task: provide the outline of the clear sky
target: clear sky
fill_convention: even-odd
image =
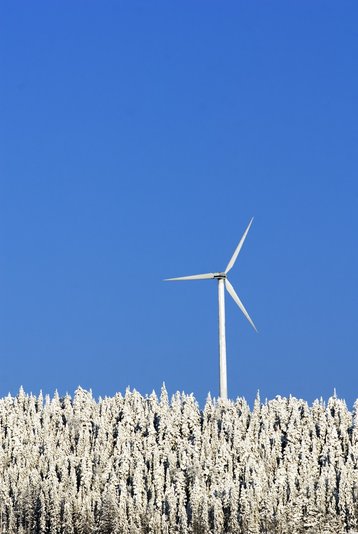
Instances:
[[[358,346],[358,250],[358,113],[358,5],[357,1],[170,1],[32,1],[2,0],[0,10],[0,395],[17,393],[20,384],[29,392],[72,393],[78,384],[99,396],[111,395],[129,385],[144,394],[159,390],[164,380],[169,391],[194,392],[201,404],[209,392],[218,395],[217,283],[213,281],[164,284],[163,278],[224,269],[252,215],[256,217],[230,279],[260,331],[257,335],[228,295],[226,302],[229,396],[244,396],[251,402],[259,388],[262,398],[293,394],[309,401],[332,394],[334,386],[350,407],[357,396]]]

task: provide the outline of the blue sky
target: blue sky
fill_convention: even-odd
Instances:
[[[73,392],[77,385],[92,389],[95,396],[111,395],[129,385],[146,394],[166,383],[168,391],[194,392],[200,402],[218,392],[217,290],[215,282],[165,284],[162,278],[224,269],[251,216],[256,217],[230,279],[260,331],[257,335],[228,296],[226,305],[229,396],[244,396],[251,402],[259,388],[262,398],[291,394],[309,400],[330,396],[334,388],[350,407],[357,396],[358,331],[357,326],[358,137],[357,116],[358,72],[357,3],[328,1],[274,2],[243,1],[61,2],[3,0],[0,9],[0,394],[16,393],[21,384],[28,391]]]

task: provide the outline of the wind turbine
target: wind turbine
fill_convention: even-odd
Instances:
[[[225,317],[225,295],[224,286],[237,305],[255,330],[257,333],[257,330],[253,322],[244,306],[227,277],[228,272],[232,269],[242,247],[253,221],[253,217],[249,223],[224,272],[208,273],[174,278],[166,279],[164,281],[178,281],[193,280],[216,279],[218,283],[219,323],[219,341],[220,375],[220,398],[227,399],[227,376],[226,353]]]

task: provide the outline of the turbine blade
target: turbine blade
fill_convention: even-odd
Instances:
[[[226,288],[229,293],[233,299],[239,307],[256,332],[258,332],[256,327],[249,315],[243,304],[239,298],[230,282],[226,278],[225,281]]]
[[[204,274],[194,275],[181,277],[166,279],[163,281],[172,281],[191,280],[211,279],[214,279],[214,274],[212,273],[208,273]]]
[[[230,271],[233,266],[242,247],[247,235],[253,221],[253,216],[249,223],[235,251],[226,268],[225,272],[226,274]]]

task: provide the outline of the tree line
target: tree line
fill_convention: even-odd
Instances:
[[[209,398],[201,410],[193,395],[176,393],[170,400],[164,386],[159,398],[154,394],[144,397],[134,390],[96,401],[88,391],[78,388],[73,397],[27,395],[21,388],[16,397],[10,396],[0,399],[0,532],[10,534],[155,534],[159,533],[204,534],[336,534],[358,530],[358,436],[357,401],[351,413],[345,403],[334,395],[327,402],[315,401],[310,407],[303,399],[277,397],[263,403],[257,397],[252,410],[243,397],[231,402]]]

